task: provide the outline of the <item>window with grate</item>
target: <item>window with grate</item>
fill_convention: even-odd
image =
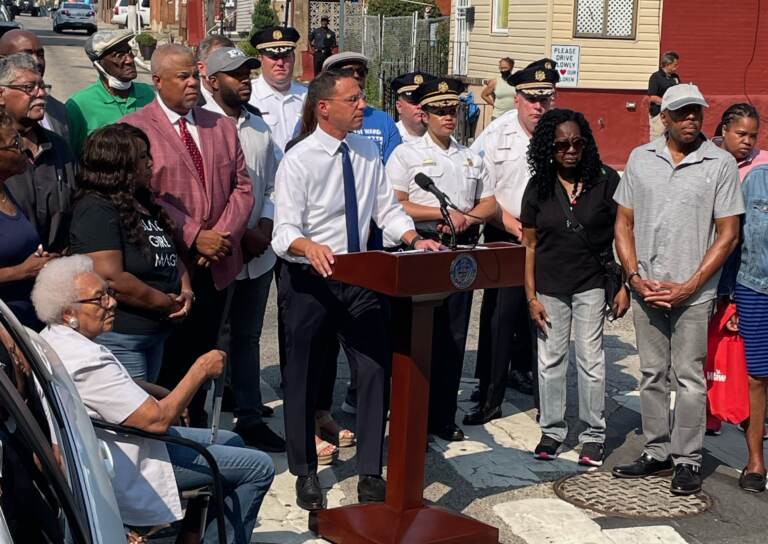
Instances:
[[[508,30],[509,8],[509,0],[493,0],[492,5],[493,3],[492,32],[505,32]]]
[[[621,39],[634,39],[635,34],[637,11],[637,0],[575,0],[574,37]]]

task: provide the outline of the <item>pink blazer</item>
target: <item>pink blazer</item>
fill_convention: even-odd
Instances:
[[[150,141],[153,166],[152,188],[176,225],[175,237],[186,249],[192,249],[199,230],[208,229],[231,233],[232,254],[212,266],[212,276],[217,289],[224,289],[233,281],[244,265],[240,245],[254,202],[251,185],[234,122],[223,116],[195,106],[193,113],[198,132],[205,173],[205,190],[190,156],[178,134],[156,100],[136,112],[123,117],[121,121],[136,126],[146,133]]]

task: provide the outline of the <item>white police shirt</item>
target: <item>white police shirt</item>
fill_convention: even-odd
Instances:
[[[274,144],[269,127],[261,118],[252,114],[243,108],[241,114],[235,122],[238,130],[238,135],[245,159],[247,171],[251,180],[254,198],[254,203],[247,226],[248,230],[255,228],[261,218],[273,219],[274,215],[273,193],[277,161],[275,154]],[[237,279],[256,279],[273,268],[276,262],[276,257],[270,245],[263,254],[250,260],[237,277]],[[223,115],[227,115],[215,101],[212,96],[202,108]]]
[[[183,517],[174,473],[165,443],[141,437],[117,436],[104,430],[96,429],[96,435],[108,445],[114,462],[113,487],[123,521],[130,526],[151,526],[170,523]],[[57,354],[74,383],[89,416],[111,423],[120,424],[141,406],[150,395],[135,383],[126,370],[109,349],[90,340],[78,332],[63,325],[52,325],[43,330],[40,334]]]
[[[342,142],[318,127],[314,132],[291,148],[280,163],[275,180],[275,223],[272,246],[278,256],[292,262],[307,263],[308,259],[290,254],[289,248],[296,239],[303,238],[329,246],[334,254],[348,254],[341,147]],[[371,218],[391,239],[400,240],[407,231],[414,229],[414,224],[397,200],[386,176],[377,145],[366,137],[349,133],[344,140],[350,149],[350,159],[354,173],[358,212],[358,224],[359,238],[363,247],[369,236]]]
[[[252,81],[252,93],[249,103],[258,108],[262,113],[263,119],[270,128],[275,146],[276,159],[280,160],[283,156],[286,144],[298,135],[304,103],[307,95],[307,87],[297,83],[293,82],[288,90],[284,93],[275,90],[267,83],[263,76]]]
[[[471,149],[481,155],[494,188],[494,193],[497,201],[502,208],[516,218],[520,217],[523,195],[531,175],[527,161],[527,153],[530,137],[520,124],[517,110],[512,110],[497,119],[482,132],[480,136],[472,145]]]
[[[406,143],[417,140],[421,138],[421,136],[415,135],[410,134],[404,124],[402,120],[401,120],[396,123],[396,126],[401,136],[403,143]]]

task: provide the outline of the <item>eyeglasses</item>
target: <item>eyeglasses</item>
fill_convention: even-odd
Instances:
[[[456,106],[445,106],[447,107],[429,108],[425,110],[428,113],[438,116],[456,116],[458,109]]]
[[[365,93],[359,93],[353,96],[342,98],[330,98],[325,100],[334,101],[341,101],[346,103],[347,105],[352,106],[357,105],[361,101],[367,101]]]
[[[581,137],[577,137],[569,140],[557,140],[553,142],[552,147],[556,153],[564,153],[569,151],[572,147],[576,153],[581,152],[584,148],[586,144],[586,139]]]
[[[0,151],[15,151],[19,153],[23,151],[22,141],[21,136],[17,133],[13,138],[11,145],[0,146]]]
[[[43,89],[46,94],[50,92],[51,88],[51,85],[44,84],[43,82],[34,82],[36,83],[16,84],[0,84],[0,87],[4,87],[13,89],[21,91],[30,96],[34,95],[37,90]]]
[[[351,71],[359,77],[364,78],[367,76],[369,70],[366,66],[356,65],[348,65],[342,67],[342,69]]]
[[[129,54],[133,58],[135,55],[131,48],[128,47],[123,49],[115,50],[108,52],[105,56],[112,56],[117,63],[122,62]]]
[[[105,309],[109,308],[110,300],[115,298],[115,291],[111,288],[107,288],[104,293],[98,296],[86,299],[76,300],[75,303],[88,304],[95,304]]]

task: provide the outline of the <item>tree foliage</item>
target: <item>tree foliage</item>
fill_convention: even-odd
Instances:
[[[272,6],[271,0],[257,0],[254,5],[254,10],[252,16],[252,24],[251,35],[257,33],[263,29],[272,26],[278,25],[280,21],[275,11]]]
[[[425,6],[414,3],[406,2],[399,0],[369,0],[368,5],[368,15],[382,15],[386,17],[397,16],[405,16],[409,15],[418,10],[423,18]],[[440,15],[434,0],[417,0],[418,2],[431,5],[430,17],[435,17]]]

